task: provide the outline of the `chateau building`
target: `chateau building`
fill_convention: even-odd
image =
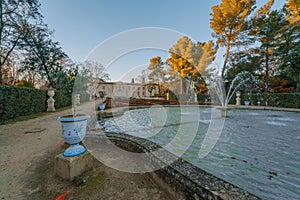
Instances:
[[[149,97],[153,95],[158,93],[158,87],[154,86],[153,90],[151,91],[151,95],[148,89],[149,85],[143,82],[144,83],[130,83],[122,82],[118,81],[120,82],[99,82],[97,87],[96,90],[96,95],[99,96],[99,92],[102,91],[105,93],[105,96],[114,97],[123,97],[128,98],[132,97],[137,98],[142,98]]]

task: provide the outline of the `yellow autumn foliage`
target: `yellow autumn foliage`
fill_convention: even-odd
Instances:
[[[243,23],[248,15],[250,14],[252,8],[256,1],[254,0],[224,0],[218,5],[212,6],[212,12],[211,14],[212,18],[210,22],[210,27],[214,30],[219,43],[222,46],[224,46],[231,41],[236,40],[237,36],[241,31],[243,27]]]
[[[181,77],[199,77],[203,71],[204,71],[208,64],[212,62],[215,58],[215,53],[216,55],[217,50],[214,46],[213,40],[206,43],[193,43],[191,39],[186,36],[184,36],[177,41],[169,51],[171,56],[166,60],[174,71],[179,73]]]
[[[287,16],[287,20],[292,24],[300,23],[300,0],[287,0],[287,4],[286,5],[289,12],[290,12]]]

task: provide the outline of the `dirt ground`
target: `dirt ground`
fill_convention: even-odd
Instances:
[[[0,126],[0,199],[18,200],[19,199],[56,199],[60,196],[63,199],[161,199],[172,199],[170,195],[161,188],[146,174],[133,174],[117,171],[105,166],[97,161],[94,168],[76,179],[72,182],[64,180],[54,174],[54,158],[57,154],[62,153],[67,146],[62,140],[60,122],[56,121],[56,118],[63,115],[71,114],[70,110],[65,111],[51,113],[45,116],[25,121]],[[90,110],[94,109],[94,105],[87,105]],[[88,108],[81,107],[82,110],[88,111]],[[40,133],[34,130],[42,130]]]

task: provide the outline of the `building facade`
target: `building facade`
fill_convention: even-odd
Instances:
[[[148,84],[144,83],[135,83],[115,82],[99,82],[97,87],[96,90],[96,95],[99,96],[99,92],[102,91],[105,93],[105,96],[112,97],[123,97],[128,98],[132,97],[137,98],[143,98],[153,96],[153,95],[158,93],[158,87],[154,86],[152,92],[151,90],[151,94],[149,91]]]

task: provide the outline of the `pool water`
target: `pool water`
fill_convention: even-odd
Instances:
[[[212,174],[244,189],[264,199],[300,199],[300,113],[274,111],[242,110],[230,110],[224,124],[221,135],[216,140],[216,144],[210,153],[203,158],[199,158],[199,152],[206,135],[209,126],[212,122],[212,108],[189,107],[160,107],[162,106],[132,110],[126,112],[121,116],[105,120],[105,132],[113,132],[124,133],[139,137],[145,138],[159,144],[174,153],[196,166]]]

